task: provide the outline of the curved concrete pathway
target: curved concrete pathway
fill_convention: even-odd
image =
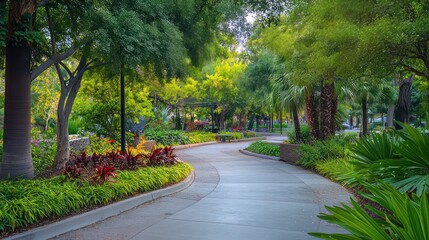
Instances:
[[[318,219],[317,215],[324,210],[324,205],[333,205],[342,202],[347,202],[350,196],[346,190],[337,184],[333,183],[318,175],[295,166],[283,162],[257,158],[241,154],[237,151],[246,147],[250,143],[226,143],[198,147],[179,151],[179,156],[194,166],[196,175],[195,181],[187,190],[159,199],[93,225],[57,237],[54,239],[123,239],[176,240],[236,240],[307,239],[313,239],[306,233],[311,231],[338,232],[342,230]]]

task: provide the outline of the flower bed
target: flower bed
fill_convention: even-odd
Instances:
[[[117,171],[117,178],[99,184],[83,179],[77,179],[69,182],[64,175],[57,176],[49,179],[22,180],[16,181],[0,181],[0,226],[1,236],[18,228],[24,227],[45,220],[68,215],[83,208],[88,208],[107,204],[133,195],[158,189],[181,181],[187,177],[192,170],[191,166],[185,163],[180,163],[170,166],[161,166],[140,168],[134,171]]]

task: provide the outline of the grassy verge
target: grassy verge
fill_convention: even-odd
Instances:
[[[91,183],[83,180],[68,181],[62,176],[58,176],[48,179],[23,180],[15,181],[0,181],[0,236],[15,229],[27,226],[51,218],[65,216],[81,209],[104,205],[133,195],[159,189],[165,186],[179,182],[186,178],[192,170],[191,166],[185,163],[180,163],[175,165],[167,167],[151,167],[143,168],[133,171],[118,171],[118,177],[111,181],[100,185]]]
[[[260,141],[258,141],[253,143],[248,147],[245,150],[256,153],[271,156],[275,156],[279,157],[280,156],[280,152],[279,147],[269,143]]]

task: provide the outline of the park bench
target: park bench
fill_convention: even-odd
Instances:
[[[229,143],[232,138],[232,135],[230,134],[218,134],[217,137],[220,138],[221,143],[222,142],[226,142],[227,139]]]

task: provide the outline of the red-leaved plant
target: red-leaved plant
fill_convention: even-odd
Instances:
[[[151,153],[144,155],[147,161],[148,162],[146,162],[148,166],[160,166],[173,165],[177,163],[178,161],[175,154],[174,153],[174,148],[170,146],[170,147],[159,148],[153,149]]]
[[[143,157],[143,154],[139,154],[133,155],[132,151],[130,146],[129,146],[126,152],[120,152],[120,156],[119,157],[123,162],[125,164],[121,164],[121,169],[133,169],[137,168],[140,162],[139,160]]]
[[[76,165],[66,165],[64,170],[64,174],[67,180],[68,179],[75,179],[79,178],[84,169],[85,168],[79,167],[75,164]]]
[[[103,164],[103,166],[96,166],[95,172],[93,176],[92,177],[93,180],[98,183],[103,183],[111,178],[115,178],[117,175],[115,171],[116,170],[115,167],[111,166],[106,166],[108,165]]]

